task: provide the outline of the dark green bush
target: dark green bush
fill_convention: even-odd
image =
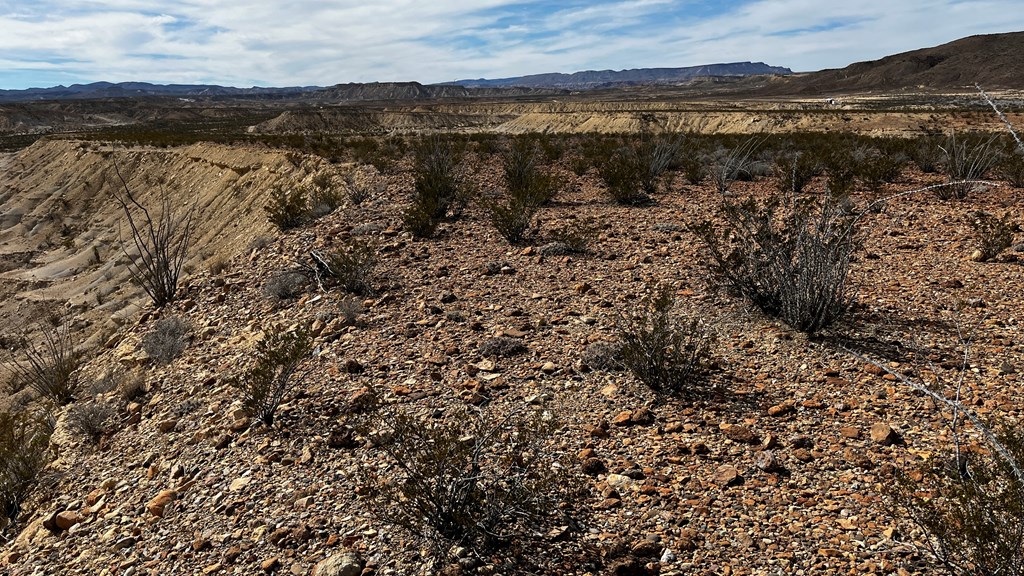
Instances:
[[[451,559],[454,547],[461,547],[477,558],[504,558],[514,561],[516,556],[539,545],[551,546],[542,536],[556,525],[566,524],[565,515],[580,497],[580,489],[552,445],[556,424],[539,413],[515,414],[500,420],[479,415],[441,420],[422,419],[402,411],[371,415],[361,431],[391,462],[383,469],[364,469],[364,480],[373,513],[385,523],[399,527],[428,545],[436,563]]]
[[[675,300],[669,289],[660,289],[657,293],[646,299],[644,308],[636,314],[622,317],[618,331],[621,347],[618,353],[621,363],[641,381],[656,392],[680,395],[694,392],[703,382],[703,378],[712,363],[712,350],[715,338],[709,327],[700,320],[678,318],[674,312]]]
[[[843,209],[840,201],[827,194],[822,199],[786,197],[777,194],[761,204],[752,198],[740,203],[724,203],[723,208],[724,225],[718,226],[706,222],[694,229],[708,248],[712,276],[732,292],[747,299],[767,314],[779,318],[797,330],[813,333],[830,325],[844,315],[852,303],[847,283],[850,261],[855,245],[855,218]]]
[[[668,141],[645,136],[640,140],[618,148],[612,152],[598,168],[600,174],[613,201],[622,205],[636,206],[649,202],[653,194],[657,193],[662,176],[675,160],[681,144],[677,141]]]
[[[256,344],[254,358],[251,366],[239,374],[228,379],[227,383],[239,391],[244,406],[252,417],[258,419],[269,427],[273,425],[275,412],[294,385],[292,378],[300,363],[312,351],[312,342],[308,334],[302,329],[287,333],[277,328],[266,331],[265,337]]]
[[[458,213],[464,205],[469,195],[468,185],[459,169],[460,157],[449,140],[433,137],[421,143],[417,149],[415,167],[414,194],[412,202],[405,212],[404,221],[407,229],[418,237],[429,237],[433,235],[438,224],[452,213]]]
[[[821,164],[813,154],[806,152],[794,152],[792,153],[783,153],[776,156],[774,170],[778,179],[778,188],[784,193],[799,193],[817,176],[822,172]]]
[[[270,191],[270,199],[264,207],[269,221],[278,227],[282,231],[298,227],[305,223],[310,217],[310,212],[307,206],[307,191],[302,187],[296,187],[289,189],[277,186]]]
[[[900,176],[904,163],[904,157],[897,153],[887,153],[875,148],[859,151],[856,166],[856,174],[866,188],[872,191],[879,191],[884,184],[896,181]]]

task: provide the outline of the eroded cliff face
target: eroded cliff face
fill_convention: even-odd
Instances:
[[[0,332],[21,327],[42,305],[71,302],[89,345],[96,345],[119,324],[134,317],[147,302],[142,290],[131,282],[125,251],[134,252],[126,218],[112,194],[122,186],[114,171],[115,163],[142,205],[158,210],[162,194],[167,193],[178,211],[196,203],[196,238],[185,270],[197,270],[220,258],[232,257],[244,251],[256,237],[271,232],[263,209],[266,193],[276,185],[300,181],[329,166],[315,158],[257,148],[203,144],[171,149],[139,148],[127,149],[76,141],[46,140],[0,160],[0,311]]]

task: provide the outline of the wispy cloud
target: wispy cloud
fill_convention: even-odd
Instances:
[[[473,1],[355,0],[253,0],[244,4],[219,0],[181,0],[172,3],[154,0],[0,0],[0,87],[14,88],[99,80],[256,85],[322,85],[352,81],[415,80],[433,82],[480,77],[500,77],[542,72],[691,65],[752,60],[804,70],[843,66],[851,62],[945,42],[968,35],[1024,29],[1024,15],[1017,0],[958,1],[954,0],[866,0],[824,3],[819,0],[477,0]]]

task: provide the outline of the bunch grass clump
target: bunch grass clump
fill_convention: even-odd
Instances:
[[[40,396],[59,406],[65,405],[72,400],[79,389],[79,382],[77,372],[82,360],[81,352],[75,350],[70,314],[62,313],[42,320],[38,323],[34,332],[27,334],[21,339],[21,351],[11,351],[12,368],[19,388],[28,387]]]

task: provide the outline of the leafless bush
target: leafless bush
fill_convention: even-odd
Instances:
[[[621,348],[619,354],[622,364],[642,382],[658,393],[685,394],[693,392],[700,384],[712,361],[712,350],[715,338],[709,327],[699,319],[681,319],[674,314],[675,300],[670,290],[664,288],[645,300],[646,307],[636,314],[623,316],[618,331]]]
[[[66,418],[66,423],[70,430],[80,435],[92,444],[97,444],[104,435],[111,433],[115,424],[116,412],[108,402],[94,400],[74,404],[68,411]]]
[[[850,260],[855,246],[856,218],[842,209],[838,200],[828,195],[822,199],[776,196],[770,198],[762,205],[752,198],[740,203],[723,204],[724,226],[719,227],[707,222],[694,229],[709,250],[711,274],[729,290],[745,298],[769,315],[779,318],[794,328],[809,333],[814,333],[830,325],[846,313],[852,302],[847,283]]]
[[[949,182],[947,186],[936,188],[936,195],[942,199],[964,199],[977,187],[979,182],[992,167],[996,159],[996,155],[992,148],[993,138],[977,139],[957,138],[955,132],[951,132],[945,146],[941,148],[944,155],[944,170]]]
[[[160,365],[168,364],[180,355],[184,350],[187,344],[187,337],[191,327],[187,322],[176,316],[171,316],[157,321],[152,328],[143,338],[140,345],[150,358]]]
[[[728,193],[733,183],[738,180],[750,179],[756,160],[756,153],[764,139],[755,137],[747,140],[742,144],[730,150],[722,150],[717,153],[710,170],[711,177],[719,194],[724,195]]]
[[[228,379],[227,383],[241,392],[243,404],[253,418],[257,418],[269,427],[273,425],[275,412],[293,386],[292,378],[300,363],[312,349],[312,343],[306,331],[285,332],[278,329],[270,329],[257,344],[252,365],[238,375]]]
[[[488,339],[479,344],[479,349],[480,355],[484,357],[510,357],[524,353],[528,350],[522,339],[506,336],[496,336]]]
[[[265,283],[263,289],[264,294],[269,297],[284,300],[294,298],[303,293],[309,284],[309,281],[305,275],[299,272],[293,271],[282,271],[272,275]]]
[[[354,297],[348,297],[343,299],[339,303],[339,312],[345,326],[354,326],[358,324],[360,316],[366,311],[362,301],[358,298]]]
[[[81,355],[75,349],[71,328],[70,314],[63,314],[57,317],[46,319],[38,323],[34,332],[27,335],[22,341],[21,354],[11,351],[13,373],[22,385],[31,388],[34,392],[60,406],[70,401],[78,391],[79,385],[76,373],[81,361]]]
[[[991,260],[1012,245],[1013,239],[1014,224],[1010,221],[1010,213],[1005,213],[1001,219],[985,211],[977,211],[972,214],[972,223],[975,231],[975,235],[982,261]]]
[[[584,254],[590,251],[591,245],[597,240],[599,227],[594,218],[587,218],[572,218],[565,221],[551,233],[552,238],[566,247],[569,253],[576,254]]]
[[[354,239],[349,239],[342,248],[326,255],[316,251],[310,252],[310,261],[304,268],[317,282],[323,288],[330,286],[338,286],[350,293],[363,295],[373,293],[372,274],[377,262],[377,252],[367,243]]]
[[[399,527],[428,545],[437,563],[451,558],[454,547],[461,547],[480,558],[493,555],[514,557],[520,551],[541,544],[537,539],[555,525],[565,524],[565,514],[582,492],[550,444],[557,425],[538,413],[516,414],[500,420],[485,416],[445,420],[423,420],[402,411],[376,414],[361,430],[390,461],[383,469],[364,469],[364,481],[373,513],[384,522]]]
[[[592,370],[606,370],[611,371],[618,370],[623,368],[623,362],[622,358],[623,346],[621,342],[596,342],[587,346],[584,350],[582,357],[582,363]]]
[[[163,306],[175,299],[178,281],[191,248],[195,232],[195,218],[198,204],[195,200],[183,210],[176,209],[169,193],[161,186],[159,214],[154,215],[138,201],[115,163],[114,169],[123,190],[111,193],[122,209],[128,222],[136,254],[129,254],[128,249],[123,247],[124,254],[130,258],[129,270],[132,277],[150,297],[156,306]]]

